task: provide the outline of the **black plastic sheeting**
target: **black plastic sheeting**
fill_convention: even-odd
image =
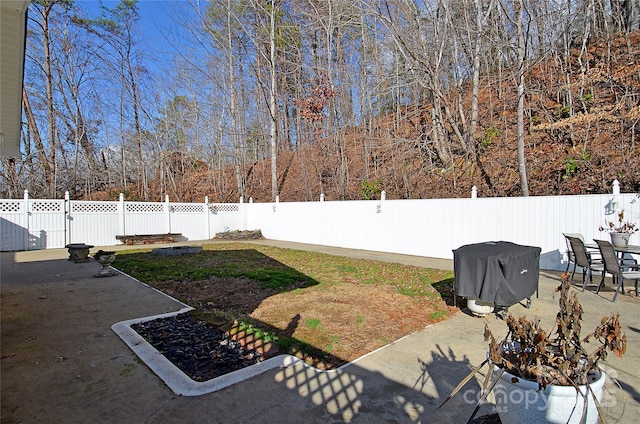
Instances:
[[[455,289],[458,296],[478,299],[500,306],[511,306],[524,299],[528,299],[537,291],[539,275],[539,260],[541,251],[540,247],[525,246],[503,241],[465,245],[453,251],[454,258]]]

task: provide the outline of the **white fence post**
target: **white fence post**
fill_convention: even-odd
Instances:
[[[476,197],[477,199],[477,186],[474,185],[472,188],[471,198],[475,199]]]
[[[325,194],[322,192],[321,191],[320,198],[320,202],[324,202],[325,200]]]
[[[121,236],[122,235],[127,235],[126,230],[126,223],[124,195],[125,194],[121,193],[119,195],[120,223]]]
[[[620,184],[618,180],[616,178],[613,182],[612,189],[612,194],[617,195],[621,194],[620,193]]]
[[[64,198],[65,202],[64,207],[64,220],[65,242],[65,246],[71,243],[71,208],[69,191],[65,191]]]
[[[171,234],[171,219],[170,212],[169,195],[165,195],[165,203],[166,223],[166,229],[167,234]]]
[[[207,239],[211,238],[210,224],[209,207],[209,201],[208,196],[205,196],[204,213],[205,218],[206,222],[205,223],[206,234],[205,239]]]
[[[24,205],[24,221],[27,227],[24,233],[24,245],[26,250],[30,250],[29,240],[30,232],[30,224],[29,197],[28,190],[25,188],[23,197]]]

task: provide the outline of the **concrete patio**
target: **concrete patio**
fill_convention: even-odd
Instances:
[[[185,305],[122,274],[107,278],[93,278],[102,267],[96,262],[76,263],[67,260],[68,254],[65,248],[25,252],[2,252],[1,257],[1,407],[2,423],[79,423],[98,422],[121,423],[326,423],[336,422],[371,423],[465,422],[473,409],[480,383],[473,380],[463,392],[443,408],[436,409],[469,369],[484,359],[486,347],[483,337],[484,322],[488,323],[497,336],[505,333],[504,323],[492,316],[483,319],[461,312],[448,320],[426,328],[372,353],[334,372],[319,372],[300,365],[272,370],[213,393],[190,397],[176,395],[133,353],[110,328],[120,321],[180,310]],[[586,290],[578,295],[584,309],[583,335],[594,328],[604,315],[619,311],[628,341],[628,352],[622,360],[610,354],[605,367],[620,385],[608,379],[603,402],[609,423],[633,423],[640,414],[640,373],[638,369],[640,338],[640,299],[620,295],[615,303],[610,302],[612,292],[601,292],[600,296]],[[284,247],[315,250],[333,254],[447,269],[453,269],[450,261],[411,256],[263,240],[254,242]],[[509,309],[515,315],[540,316],[543,324],[552,327],[557,307],[553,292],[560,279],[560,273],[542,271],[538,298],[534,298],[531,310],[517,304]],[[478,416],[493,414],[492,405],[486,405]]]

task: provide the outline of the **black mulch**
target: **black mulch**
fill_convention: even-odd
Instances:
[[[263,358],[254,350],[249,350],[242,347],[240,343],[234,341],[223,331],[188,314],[181,314],[174,317],[164,318],[132,325],[131,327],[156,349],[193,380],[201,382],[215,378],[260,362]]]

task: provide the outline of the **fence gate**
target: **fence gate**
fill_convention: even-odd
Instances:
[[[49,248],[61,248],[66,245],[65,216],[65,200],[43,200],[29,199],[29,214],[28,243],[27,250],[33,250]]]

